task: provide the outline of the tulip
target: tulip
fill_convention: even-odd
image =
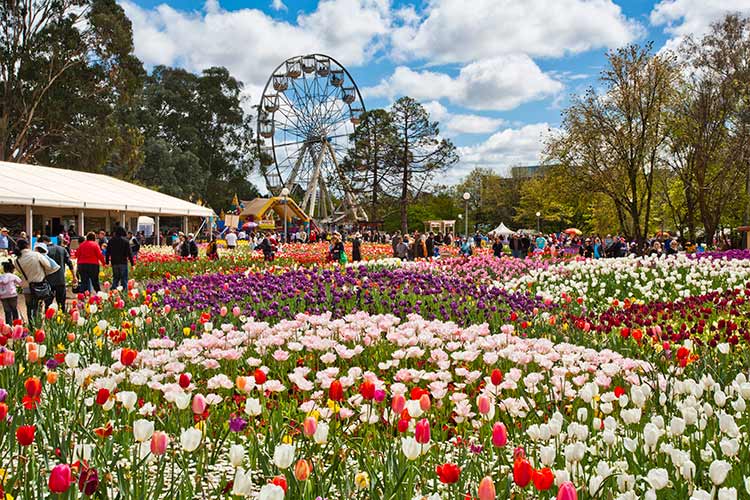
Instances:
[[[285,475],[278,475],[273,478],[271,482],[272,484],[282,488],[283,492],[286,494],[288,490],[288,486],[287,482],[286,477]]]
[[[422,419],[416,423],[415,430],[415,439],[418,443],[423,444],[429,443],[431,437],[430,426],[428,419]]]
[[[191,408],[194,414],[198,415],[202,415],[206,411],[207,405],[206,399],[201,393],[194,395]]]
[[[151,438],[150,449],[152,454],[157,455],[161,455],[165,453],[169,442],[169,436],[165,433],[161,431],[155,431]]]
[[[365,489],[369,488],[370,482],[369,476],[367,472],[361,471],[355,474],[354,480],[355,484],[358,489]]]
[[[100,405],[103,405],[109,400],[110,394],[109,390],[105,388],[101,388],[98,392],[96,398],[96,403]]]
[[[273,463],[280,469],[286,469],[290,467],[294,460],[296,449],[294,445],[288,444],[280,444],[275,447],[273,457]]]
[[[295,478],[299,481],[303,481],[307,480],[311,472],[311,468],[309,463],[305,459],[301,459],[297,461],[294,470],[294,474]]]
[[[231,494],[237,496],[250,497],[253,492],[253,484],[251,475],[249,471],[244,471],[240,466],[235,473]]]
[[[564,481],[559,487],[557,496],[557,500],[578,500],[576,489],[572,482],[568,481]]]
[[[305,436],[309,437],[314,435],[317,429],[317,421],[315,417],[309,416],[304,419],[303,424],[303,432]]]
[[[554,482],[555,477],[553,472],[548,468],[543,468],[539,470],[534,470],[532,474],[532,478],[534,486],[538,491],[544,491],[549,490]]]
[[[284,490],[280,487],[276,485],[272,484],[265,484],[260,490],[258,496],[258,500],[283,500],[285,495]]]
[[[422,451],[421,446],[414,438],[409,437],[405,438],[402,438],[402,451],[407,459],[411,461],[416,460],[420,456]]]
[[[524,458],[514,460],[513,471],[513,478],[515,483],[522,488],[526,487],[529,483],[531,481],[533,469],[528,461]]]
[[[495,368],[491,373],[490,379],[492,384],[496,386],[498,386],[502,383],[503,379],[503,375],[501,371],[499,369]]]
[[[456,464],[450,463],[445,463],[436,467],[436,472],[440,481],[445,484],[451,484],[456,483],[459,479],[460,474],[461,470]]]
[[[489,476],[485,476],[479,483],[478,494],[479,500],[496,500],[496,494],[495,485],[493,481]]]
[[[256,369],[254,372],[255,383],[258,385],[263,385],[266,381],[267,380],[267,376],[265,372],[264,371],[260,369]]]
[[[180,440],[181,445],[184,450],[188,452],[192,452],[196,450],[199,446],[202,440],[202,432],[195,428],[190,428],[185,430],[181,433]]]
[[[372,400],[374,397],[376,389],[374,383],[366,379],[359,387],[359,392],[362,397],[367,400]]]
[[[245,403],[245,413],[249,416],[257,416],[261,414],[262,410],[259,399],[255,398],[248,398]]]
[[[0,402],[0,421],[4,421],[6,419],[8,412],[8,407],[6,403]]]
[[[181,388],[186,389],[188,388],[191,382],[191,378],[189,374],[183,373],[181,374],[180,374],[178,382]]]
[[[731,465],[727,461],[721,460],[714,460],[709,467],[709,474],[710,478],[714,485],[718,486],[722,484],[725,480],[728,474],[731,469]]]
[[[49,490],[53,493],[65,493],[74,481],[71,469],[68,464],[58,464],[51,471],[48,481]]]
[[[139,442],[144,442],[150,439],[154,432],[154,423],[145,419],[138,419],[133,424],[133,429],[135,440]]]
[[[36,427],[33,425],[25,425],[17,428],[16,431],[16,438],[18,442],[21,446],[28,446],[33,444]]]
[[[40,379],[37,377],[29,377],[24,383],[26,394],[29,398],[34,398],[40,396],[42,391],[42,385]]]
[[[313,436],[315,443],[321,445],[327,443],[328,434],[329,430],[329,425],[325,422],[319,422],[316,430]]]
[[[402,394],[398,394],[393,397],[391,404],[391,408],[394,414],[400,414],[404,410],[406,403],[406,398]]]
[[[498,422],[493,425],[492,432],[492,442],[495,447],[502,447],[506,446],[508,441],[506,426],[502,423]]]
[[[233,467],[239,467],[243,463],[245,452],[243,446],[236,444],[230,445],[229,456],[230,462]]]
[[[479,395],[477,399],[477,404],[479,413],[483,415],[489,414],[490,410],[490,402],[489,398],[485,395]]]
[[[80,492],[87,496],[90,496],[94,494],[98,488],[99,482],[98,474],[95,468],[84,467],[79,476],[78,483],[78,487]]]
[[[422,411],[425,412],[429,411],[429,410],[431,406],[431,400],[429,395],[428,394],[424,394],[420,397],[419,402],[419,406]]]
[[[129,366],[133,364],[136,358],[138,353],[136,350],[128,348],[123,348],[120,353],[120,363],[125,366]]]

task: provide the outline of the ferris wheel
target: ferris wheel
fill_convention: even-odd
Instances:
[[[364,105],[356,84],[347,70],[333,58],[322,54],[310,54],[290,58],[280,64],[271,75],[265,87],[259,104],[257,126],[260,165],[269,191],[278,197],[286,187],[293,197],[301,201],[300,206],[305,213],[322,223],[367,221],[367,214],[357,202],[359,183],[355,170],[344,168],[343,161],[353,145],[351,137],[364,112]]]

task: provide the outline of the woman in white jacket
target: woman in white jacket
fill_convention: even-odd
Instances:
[[[59,266],[45,255],[41,253],[32,251],[27,240],[19,240],[17,243],[17,250],[21,253],[16,261],[15,266],[21,273],[23,291],[26,304],[27,318],[28,323],[32,323],[37,318],[40,302],[47,302],[51,303],[52,295],[48,296],[40,296],[33,291],[32,284],[46,283],[46,276],[51,274],[59,270]],[[47,287],[50,291],[51,287]]]

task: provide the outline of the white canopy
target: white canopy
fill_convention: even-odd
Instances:
[[[506,236],[514,234],[514,231],[510,229],[501,222],[501,223],[498,227],[491,231],[490,230],[490,234],[493,234],[502,236]]]
[[[0,162],[0,205],[13,205],[119,211],[178,216],[190,216],[207,217],[215,215],[212,209],[189,202],[105,175],[79,171],[5,162]]]

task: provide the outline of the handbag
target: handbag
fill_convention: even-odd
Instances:
[[[53,296],[53,292],[51,286],[46,280],[38,282],[30,282],[26,274],[20,265],[18,261],[16,261],[16,264],[26,280],[29,282],[29,288],[32,295],[39,300],[45,300]]]

